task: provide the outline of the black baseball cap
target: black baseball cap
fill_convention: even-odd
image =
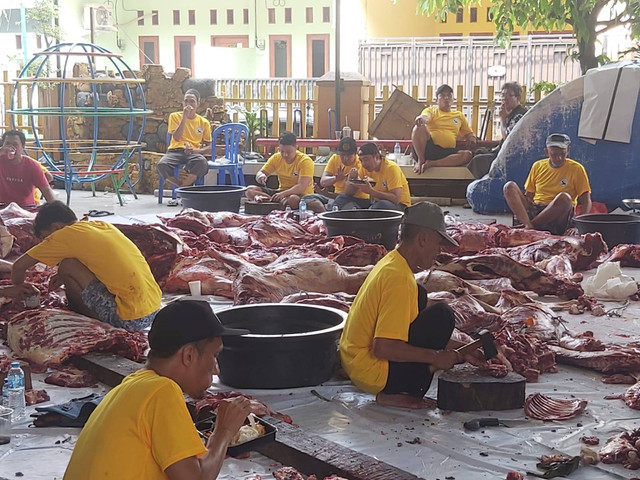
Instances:
[[[357,147],[356,141],[350,137],[345,137],[340,140],[339,145],[337,149],[337,154],[342,155],[351,155],[356,153]]]
[[[376,144],[372,142],[369,142],[362,145],[359,150],[358,153],[359,156],[368,155],[377,155],[381,154]]]
[[[186,344],[215,337],[236,336],[251,333],[244,329],[234,329],[223,326],[218,317],[206,301],[186,300],[177,300],[165,306],[156,315],[148,335],[149,344],[152,351],[158,351],[163,352],[174,351]]]

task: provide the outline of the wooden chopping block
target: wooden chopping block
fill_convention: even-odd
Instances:
[[[265,215],[269,213],[274,210],[283,210],[286,208],[281,203],[275,202],[258,202],[248,201],[244,203],[245,214],[260,215]]]
[[[522,408],[524,404],[526,381],[524,377],[513,372],[502,378],[496,378],[479,374],[477,368],[469,365],[459,365],[450,370],[440,374],[438,384],[437,405],[439,409],[458,411],[505,410]]]

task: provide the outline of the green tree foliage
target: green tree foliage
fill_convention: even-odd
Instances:
[[[563,30],[571,27],[577,42],[578,51],[576,56],[579,61],[583,73],[590,68],[596,67],[607,58],[595,55],[595,47],[598,34],[604,33],[618,26],[629,26],[633,38],[640,38],[640,0],[509,0],[493,0],[491,11],[497,30],[497,40],[506,45],[515,29],[552,31]],[[454,13],[463,8],[479,4],[478,0],[417,0],[417,11],[422,14],[443,18],[449,13]],[[598,20],[602,11],[611,12],[608,20]]]
[[[37,31],[43,35],[45,42],[47,48],[55,43],[59,43],[62,38],[62,31],[55,21],[59,16],[58,6],[51,0],[36,0],[34,6],[27,9],[26,14],[27,19],[32,22]]]

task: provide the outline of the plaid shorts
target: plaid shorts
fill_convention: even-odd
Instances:
[[[129,320],[122,320],[117,313],[117,307],[115,297],[106,287],[103,283],[96,279],[91,282],[81,293],[82,299],[86,306],[96,313],[99,320],[115,327],[131,331],[140,331],[150,326],[157,312],[151,314],[137,319]]]

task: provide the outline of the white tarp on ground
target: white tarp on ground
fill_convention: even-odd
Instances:
[[[536,471],[535,465],[541,455],[557,453],[578,455],[581,445],[579,437],[596,435],[600,440],[599,449],[609,437],[623,430],[640,427],[640,412],[629,409],[621,400],[603,400],[605,395],[625,392],[627,386],[603,384],[599,373],[573,367],[559,366],[559,373],[541,375],[538,383],[527,384],[527,394],[539,392],[555,397],[587,399],[589,403],[585,412],[577,418],[563,422],[543,422],[533,420],[528,424],[512,428],[492,427],[476,432],[464,432],[462,424],[471,418],[493,416],[506,420],[524,418],[523,411],[451,413],[384,408],[375,404],[371,395],[364,394],[345,381],[336,380],[317,387],[286,390],[245,391],[268,404],[273,409],[290,415],[296,423],[307,431],[383,461],[423,478],[488,479],[504,479],[508,471]],[[17,430],[21,436],[8,445],[0,446],[0,477],[15,478],[16,472],[22,472],[25,479],[61,479],[78,431],[69,428],[71,439],[56,445],[56,441],[65,440],[63,430],[25,429],[27,422],[23,422]],[[594,317],[589,314],[574,316],[562,312],[568,328],[576,333],[591,329],[601,341],[624,343],[640,340],[640,302],[632,302],[622,312],[622,317]],[[271,459],[253,453],[249,460],[226,460],[220,478],[254,480],[272,478],[271,473],[277,467]],[[583,466],[571,475],[571,479],[628,479],[637,475],[619,465]],[[35,388],[46,388],[55,404],[88,394],[101,389],[68,389],[42,384],[43,375],[36,375]],[[625,268],[623,274],[639,277],[640,270]],[[435,398],[437,380],[427,394]],[[619,307],[620,303],[605,303],[607,309]],[[312,389],[331,401],[326,401],[312,394]],[[214,389],[229,390],[222,385],[215,384]]]

